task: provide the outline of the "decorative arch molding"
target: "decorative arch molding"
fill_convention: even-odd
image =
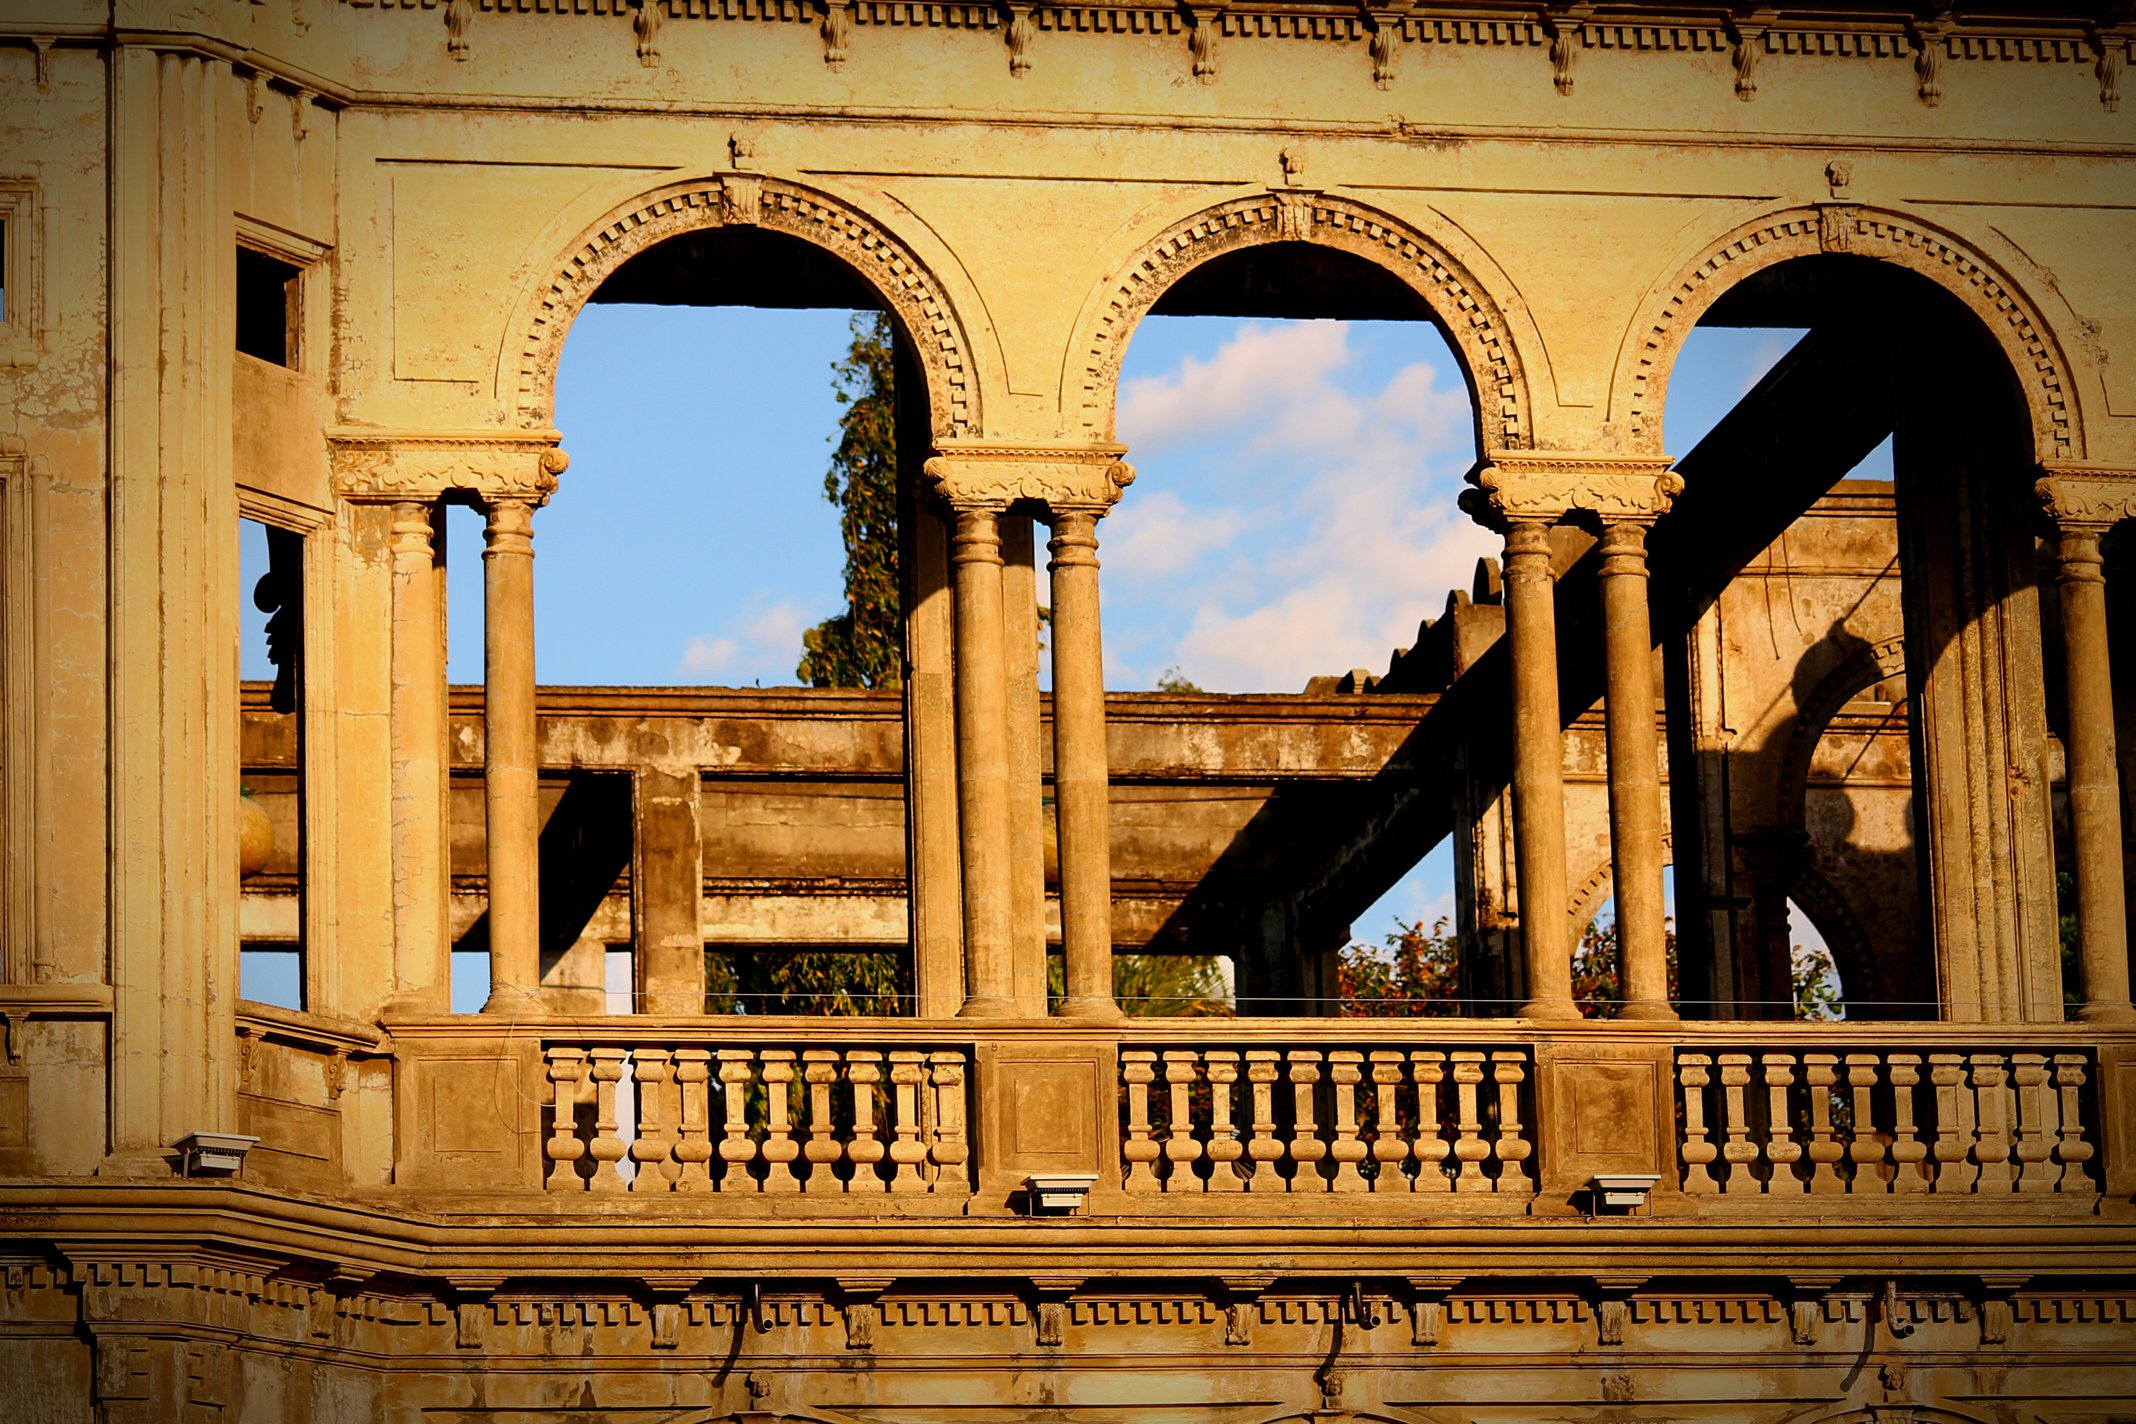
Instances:
[[[2075,382],[2061,345],[2037,306],[2005,268],[1957,236],[1916,216],[1862,205],[1838,203],[1793,207],[1750,220],[1703,248],[1674,281],[1651,292],[1626,343],[1612,383],[1612,420],[1627,431],[1633,449],[1659,453],[1667,380],[1689,330],[1721,295],[1756,273],[1790,259],[1826,253],[1866,256],[1915,272],[1957,297],[1980,319],[2004,351],[2028,403],[2037,457],[2044,462],[2083,459],[2085,441]]]
[[[1904,637],[1895,636],[1858,649],[1829,671],[1797,706],[1780,762],[1776,808],[1779,824],[1797,830],[1805,826],[1807,785],[1816,745],[1841,709],[1867,688],[1905,671]]]
[[[540,429],[550,424],[558,359],[569,328],[594,291],[625,262],[665,240],[687,233],[732,225],[746,225],[799,238],[842,259],[878,292],[910,339],[926,375],[932,431],[938,439],[974,436],[982,431],[980,400],[966,329],[940,280],[909,246],[872,217],[840,198],[782,179],[751,173],[685,180],[630,199],[586,230],[548,277],[536,286],[507,354],[512,382],[507,403],[521,425]]]
[[[1579,935],[1599,912],[1612,887],[1614,870],[1612,858],[1606,852],[1600,862],[1578,886],[1571,898],[1568,910],[1575,936]],[[1673,834],[1665,834],[1662,838],[1663,860],[1665,866],[1673,866]]]
[[[1125,348],[1141,319],[1168,289],[1193,269],[1232,251],[1273,242],[1305,242],[1346,252],[1377,264],[1417,293],[1435,315],[1462,360],[1477,408],[1479,450],[1523,449],[1533,442],[1531,405],[1524,365],[1502,310],[1470,268],[1451,253],[1447,244],[1405,221],[1346,197],[1299,190],[1278,190],[1223,202],[1175,223],[1148,243],[1103,283],[1079,320],[1063,402],[1078,413],[1079,430],[1086,439],[1112,440],[1116,394]]]

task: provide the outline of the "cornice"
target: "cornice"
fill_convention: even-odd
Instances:
[[[1666,512],[1684,484],[1668,456],[1548,451],[1493,451],[1468,473],[1472,489],[1463,493],[1463,507],[1488,525],[1526,519],[1554,522],[1575,514],[1590,514],[1605,520],[1651,521]]]
[[[2072,462],[2044,464],[2034,490],[2050,522],[2059,527],[2102,532],[2123,520],[2136,518],[2136,468]]]
[[[990,442],[942,441],[924,465],[924,473],[939,495],[953,506],[1005,507],[1020,500],[1040,501],[1052,510],[1081,509],[1104,512],[1136,477],[1132,468],[1119,458],[1127,447],[1114,444],[1060,446]]]
[[[483,499],[518,498],[546,502],[569,463],[556,430],[398,431],[361,427],[335,427],[326,431],[331,475],[336,493],[352,502],[381,503],[434,500],[451,491],[468,491]]]

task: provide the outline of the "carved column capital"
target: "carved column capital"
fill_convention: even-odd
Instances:
[[[1488,453],[1468,474],[1472,489],[1463,493],[1462,507],[1486,526],[1502,530],[1509,524],[1531,520],[1554,523],[1576,514],[1592,514],[1606,523],[1652,522],[1666,512],[1684,484],[1666,456],[1541,451],[1497,451]]]
[[[939,443],[922,470],[941,498],[954,508],[989,507],[999,511],[1018,501],[1038,501],[1050,511],[1089,510],[1103,514],[1135,478],[1135,471],[1120,458],[1126,447],[1118,445],[1047,446],[955,441]]]
[[[2060,464],[2042,467],[2042,475],[2034,487],[2048,520],[2060,531],[2088,530],[2100,534],[2125,518],[2136,517],[2136,469],[2096,465]]]
[[[412,432],[340,426],[327,432],[331,473],[335,490],[348,501],[371,503],[430,502],[452,491],[469,491],[485,502],[520,498],[538,506],[548,501],[569,461],[556,431]]]

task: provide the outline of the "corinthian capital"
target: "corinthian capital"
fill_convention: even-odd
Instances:
[[[2136,518],[2136,468],[2070,463],[2044,466],[2034,489],[2049,520],[2059,529],[2088,529],[2101,532],[2124,519]]]
[[[1051,509],[1074,508],[1106,509],[1135,478],[1133,469],[1119,458],[1126,447],[1117,445],[1049,446],[947,441],[938,444],[936,453],[925,462],[924,474],[944,500],[955,506],[978,504],[1003,508],[1020,500],[1036,500]]]
[[[1558,521],[1576,513],[1592,514],[1607,522],[1630,520],[1649,522],[1666,512],[1684,484],[1668,456],[1523,450],[1490,452],[1468,475],[1473,488],[1463,494],[1462,506],[1485,525],[1498,528],[1514,520]]]

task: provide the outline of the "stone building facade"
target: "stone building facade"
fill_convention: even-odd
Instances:
[[[2119,89],[2135,28],[2124,5],[1441,3],[926,4],[892,0],[17,0],[0,21],[0,1415],[24,1420],[599,1421],[2102,1421],[2136,1416],[2136,1073],[2112,621],[2118,526],[2136,510],[2136,153]],[[551,399],[565,334],[590,300],[877,308],[898,332],[906,678],[900,694],[538,687],[531,560],[568,460]],[[1123,349],[1149,313],[1406,317],[1439,325],[1470,383],[1479,456],[1463,506],[1504,538],[1503,556],[1392,662],[1281,697],[1107,695],[1098,618],[1103,516],[1138,492],[1112,420]],[[1364,905],[1448,835],[1462,871],[1465,1015],[1331,1018],[1329,956]],[[706,944],[886,946],[909,958],[911,1013],[846,1019],[706,1015]],[[1809,332],[1694,451],[1661,440],[1671,366],[1699,322]],[[1124,1019],[1112,997],[1114,949],[1231,954],[1263,1015]],[[443,508],[483,513],[485,683],[444,680]],[[272,526],[281,680],[239,684],[239,519]],[[1833,942],[1858,1009],[1843,1023],[1794,1023],[1782,994],[1791,898]],[[1622,1018],[1582,1018],[1569,983],[1574,933],[1609,898],[1621,933]],[[302,1011],[238,997],[241,944],[303,944]],[[581,958],[629,947],[637,1013],[587,1002]],[[450,1012],[454,945],[487,951],[489,1003]],[[1040,548],[1051,568],[1050,694],[1041,697],[1031,614]],[[241,875],[252,776],[280,848]],[[1890,435],[1895,480],[1867,489],[1844,476]],[[1670,991],[1662,876],[1673,863],[1682,945]]]

